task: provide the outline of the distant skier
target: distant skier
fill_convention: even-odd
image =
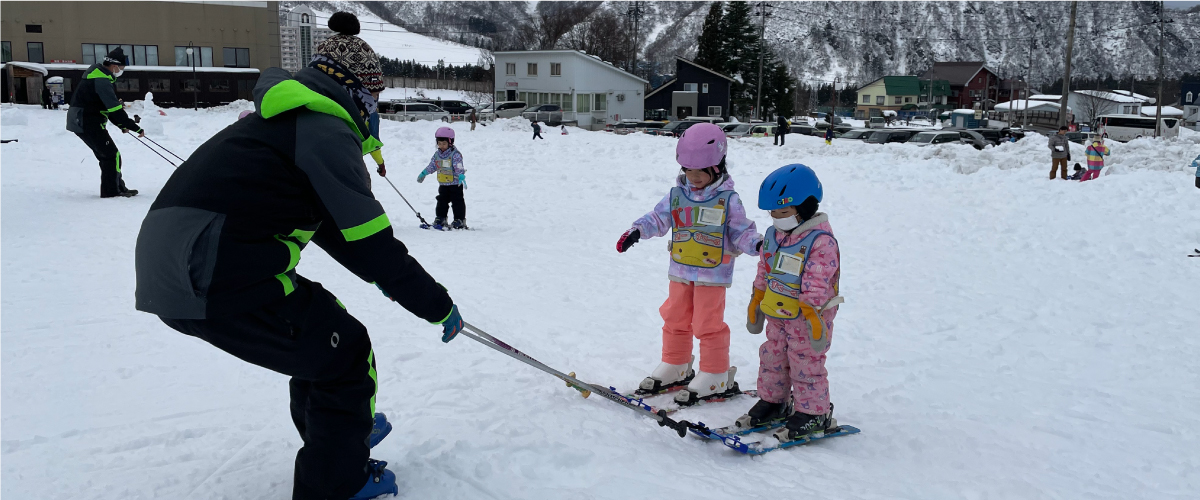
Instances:
[[[1056,171],[1061,167],[1061,176],[1063,180],[1067,180],[1067,166],[1070,156],[1070,144],[1066,136],[1068,128],[1065,125],[1060,127],[1056,135],[1049,136],[1048,146],[1051,151],[1052,165],[1049,178],[1052,180],[1056,178]]]
[[[748,312],[747,329],[756,334],[763,331],[765,320],[766,340],[759,350],[760,364],[757,386],[760,399],[736,425],[747,428],[787,418],[787,424],[775,434],[782,441],[796,440],[829,428],[832,413],[825,362],[837,310],[840,272],[840,251],[826,215],[817,211],[824,191],[814,171],[801,163],[778,168],[763,181],[758,198],[759,209],[770,211],[774,227],[767,228]]]
[[[687,389],[676,396],[678,403],[691,403],[733,392],[735,371],[729,364],[729,327],[724,320],[726,289],[732,282],[735,256],[740,252],[755,256],[762,241],[753,222],[748,219],[726,165],[727,142],[724,132],[715,125],[702,122],[686,130],[677,142],[676,157],[682,171],[669,193],[648,213],[633,223],[617,242],[617,252],[625,252],[642,238],[650,238],[672,234],[669,296],[659,310],[663,319],[661,364],[639,385],[639,392],[647,394],[659,393],[687,383]],[[700,339],[700,374],[692,369],[692,337]]]
[[[539,138],[544,140],[540,133],[541,131],[541,127],[537,121],[532,121],[532,126],[534,135],[533,136],[534,141]]]
[[[56,104],[53,99],[53,96],[51,92],[48,83],[42,87],[40,98],[40,102],[44,110],[45,109],[55,109],[57,108]]]
[[[125,64],[125,53],[118,47],[107,54],[102,61],[87,68],[82,79],[74,91],[67,117],[66,129],[74,133],[93,151],[101,170],[100,198],[129,197],[137,195],[137,190],[128,189],[123,181],[122,166],[120,153],[106,128],[106,122],[112,122],[124,133],[132,131],[144,138],[144,130],[127,115],[121,101],[116,97],[114,83],[116,77],[122,75]]]
[[[825,129],[824,138],[827,145],[831,145],[835,135],[834,129],[832,125],[831,125]]]
[[[1095,137],[1085,150],[1087,165],[1087,172],[1080,181],[1085,181],[1098,178],[1105,164],[1104,157],[1109,155],[1110,151],[1103,141],[1100,137]]]
[[[391,428],[384,416],[374,412],[379,377],[368,331],[330,291],[296,273],[301,252],[310,241],[365,282],[375,284],[384,294],[418,317],[442,327],[442,342],[449,342],[463,329],[463,319],[451,298],[394,237],[388,216],[368,188],[362,150],[377,146],[355,100],[372,98],[357,80],[337,77],[350,72],[327,55],[293,75],[277,67],[264,70],[253,91],[256,112],[227,126],[203,144],[169,178],[142,223],[135,250],[136,309],[158,315],[169,327],[204,341],[247,362],[290,376],[291,417],[303,443],[296,457],[292,499],[366,499],[398,492],[394,475],[383,462],[370,459],[370,449]]]
[[[566,124],[562,125],[561,126],[561,135],[568,135],[568,132],[565,125]]]
[[[465,172],[462,153],[455,147],[455,135],[453,129],[441,126],[435,133],[435,140],[437,149],[426,168],[422,170],[417,179],[420,184],[426,175],[436,173],[439,185],[433,229],[444,230],[446,226],[445,222],[450,206],[453,206],[454,219],[449,227],[455,229],[468,229],[465,220],[466,211],[464,198]]]
[[[1195,169],[1195,178],[1196,176],[1195,185],[1198,188],[1200,188],[1200,155],[1198,155],[1193,161],[1190,166]]]
[[[790,122],[782,115],[778,115],[776,125],[775,144],[779,146],[783,146],[785,142],[786,136],[790,131]]]

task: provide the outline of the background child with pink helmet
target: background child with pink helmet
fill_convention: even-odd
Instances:
[[[668,300],[658,309],[664,321],[661,364],[639,386],[639,394],[657,394],[687,384],[687,389],[676,396],[676,401],[685,404],[736,392],[735,369],[729,366],[729,328],[724,319],[726,288],[731,285],[735,256],[742,252],[755,256],[762,241],[753,221],[749,220],[726,167],[726,136],[720,128],[712,124],[702,123],[689,128],[678,141],[676,158],[682,168],[675,185],[653,210],[634,222],[617,242],[617,252],[624,252],[641,239],[671,234]],[[700,340],[700,374],[692,369],[692,336]]]
[[[466,211],[464,198],[465,178],[465,169],[462,155],[454,145],[455,135],[453,129],[441,126],[434,134],[438,150],[434,154],[429,163],[418,176],[418,183],[423,182],[426,175],[436,173],[439,186],[433,229],[445,230],[448,211],[453,206],[454,220],[449,226],[454,229],[468,229],[465,220]]]
[[[760,400],[735,424],[740,427],[750,428],[787,419],[786,426],[775,434],[780,441],[791,441],[823,432],[833,424],[825,361],[839,298],[840,253],[826,214],[817,212],[823,193],[821,183],[812,169],[802,164],[792,164],[777,169],[764,180],[759,193],[759,208],[770,211],[774,225],[766,231],[748,313],[747,328],[751,333],[762,333],[765,324],[767,338],[759,350],[760,363],[757,387]]]

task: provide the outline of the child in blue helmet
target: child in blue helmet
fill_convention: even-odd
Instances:
[[[454,130],[448,127],[440,127],[435,133],[435,139],[438,150],[434,154],[426,168],[420,173],[417,180],[420,184],[428,174],[436,173],[439,186],[433,229],[445,230],[448,212],[452,206],[455,220],[449,226],[454,229],[469,229],[465,222],[465,202],[464,198],[465,180],[465,169],[462,155],[454,145]]]
[[[773,221],[764,238],[748,316],[747,330],[756,334],[766,330],[766,340],[759,349],[760,363],[757,388],[760,401],[735,424],[747,428],[787,419],[786,426],[775,433],[778,440],[788,441],[817,435],[834,426],[825,363],[834,320],[841,297],[837,295],[840,272],[839,249],[826,215],[817,211],[822,195],[822,186],[813,169],[801,164],[791,164],[776,170],[764,180],[759,192],[759,208],[770,211]]]

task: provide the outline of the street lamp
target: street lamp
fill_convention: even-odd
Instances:
[[[193,57],[194,49],[192,42],[189,41],[189,44],[186,50],[186,53],[192,65],[193,73],[193,78],[194,110],[198,110],[198,92],[199,82],[196,76],[196,69],[195,58]]]

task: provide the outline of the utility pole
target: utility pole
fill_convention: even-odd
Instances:
[[[1071,3],[1069,28],[1067,36],[1067,44],[1065,58],[1065,72],[1062,86],[1058,124],[1060,127],[1067,124],[1067,106],[1069,94],[1071,70],[1071,60],[1076,22],[1077,5],[1077,1],[1073,0]]]
[[[633,61],[632,72],[636,77],[637,73],[637,61],[640,21],[644,13],[641,1],[635,1],[630,3],[629,7],[626,14],[629,18],[633,20],[634,26],[633,47],[631,52]]]
[[[827,120],[831,126],[835,123],[834,120],[836,119],[835,114],[836,108],[836,104],[838,100],[837,89],[837,84],[839,77],[835,77],[833,84],[831,95],[831,107],[830,111],[827,115]]]
[[[1028,109],[1030,100],[1029,83],[1031,78],[1032,66],[1032,55],[1035,39],[1031,37],[1028,55],[1028,60],[1025,81],[1025,97],[1022,121],[1022,128],[1028,128]]]
[[[763,72],[763,60],[766,48],[765,45],[765,22],[768,15],[766,2],[761,1],[757,4],[759,10],[758,14],[761,18],[760,33],[758,74],[755,111],[754,116],[759,119],[762,119],[761,106],[761,99]]]
[[[1158,85],[1156,103],[1155,138],[1159,137],[1161,133],[1162,105],[1163,95],[1164,59],[1164,39],[1165,35],[1164,4],[1161,0],[1159,3],[1159,18],[1158,23],[1160,27],[1160,38],[1158,50],[1159,54]]]

